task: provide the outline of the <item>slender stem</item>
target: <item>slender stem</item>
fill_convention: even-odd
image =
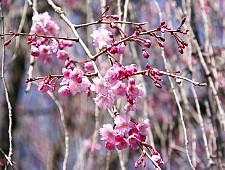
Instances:
[[[61,121],[63,126],[64,135],[65,135],[64,139],[65,145],[65,155],[63,163],[63,170],[66,170],[67,169],[67,165],[69,154],[69,135],[68,130],[66,126],[65,118],[62,106],[60,103],[53,94],[54,93],[48,92],[49,95],[53,100],[57,106],[59,110],[60,114]]]
[[[116,23],[121,24],[138,25],[143,25],[147,24],[147,22],[137,23],[129,21],[111,21],[101,20],[97,20],[99,21],[88,22],[90,23],[78,24],[74,24],[75,29],[76,29],[89,26],[91,25],[102,24],[111,24],[113,23],[118,24]]]
[[[5,72],[5,55],[4,42],[4,37],[1,37],[0,40],[0,44],[1,48],[0,49],[2,49],[1,52],[2,63],[1,64],[1,77],[3,84],[3,86],[5,94],[6,101],[8,108],[8,114],[9,124],[8,128],[9,146],[8,158],[7,161],[9,158],[9,162],[8,160],[7,165],[10,164],[10,165],[13,163],[11,163],[13,151],[12,150],[12,106],[9,97],[8,89],[6,83],[4,72]],[[4,34],[4,18],[3,14],[2,1],[0,1],[0,33],[3,34]],[[5,170],[7,167],[6,165]]]
[[[181,122],[184,134],[185,146],[186,150],[186,154],[187,158],[192,170],[196,170],[195,169],[192,163],[189,153],[188,146],[188,142],[187,131],[186,126],[184,121],[183,110],[179,101],[178,94],[177,96],[176,90],[174,84],[169,76],[170,87],[171,86],[176,102],[177,106],[179,111],[180,117]],[[161,54],[164,64],[164,66],[167,72],[168,72],[168,64],[166,59],[165,54],[164,48],[161,48]],[[158,10],[159,17],[160,19],[160,23],[162,20],[162,13],[158,3],[156,0],[154,0],[155,5]],[[164,33],[162,33],[161,36],[164,37]]]
[[[176,74],[164,71],[160,71],[158,72],[162,75],[164,75],[174,78],[178,78],[186,81],[191,83],[195,86],[206,86],[207,84],[208,83],[203,83],[192,80],[186,77],[180,76],[181,75],[176,75]],[[30,82],[43,79],[47,77],[48,76],[43,76],[39,77],[36,77],[32,78],[32,77],[27,79],[27,82]],[[141,70],[143,71],[138,71],[136,72],[132,75],[130,76],[139,75],[144,75],[150,70]],[[83,75],[87,77],[98,76],[98,73],[96,72],[92,73],[86,73]],[[47,75],[55,78],[59,78],[58,79],[63,77],[63,75]]]
[[[3,33],[5,34],[1,33],[0,35],[1,37],[4,36],[9,36],[7,35],[16,36],[33,36],[45,38],[51,38],[58,39],[69,40],[78,42],[79,40],[78,38],[74,38],[62,37],[52,36],[48,35],[44,35],[33,33],[16,32],[10,32],[8,33]]]
[[[30,55],[29,67],[27,72],[28,78],[28,79],[32,78],[34,67],[35,63],[35,59],[34,56]],[[33,0],[33,3],[29,5],[33,6],[32,7],[33,13],[33,15],[38,14],[37,9],[37,0]],[[31,88],[32,82],[28,82],[25,91],[27,93],[29,92]],[[21,30],[22,31],[17,31],[19,32],[23,31]]]

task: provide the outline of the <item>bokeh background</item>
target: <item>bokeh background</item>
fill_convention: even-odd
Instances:
[[[163,20],[172,28],[177,28],[183,16],[188,17],[184,27],[190,31],[184,38],[188,44],[182,56],[178,51],[176,41],[169,35],[165,33],[165,55],[171,71],[180,70],[182,75],[200,82],[208,82],[206,87],[194,87],[191,83],[182,81],[179,86],[173,79],[183,112],[188,138],[188,148],[194,167],[199,170],[208,169],[225,169],[225,134],[223,120],[224,114],[218,107],[224,109],[225,99],[225,0],[128,0],[127,20],[137,22],[149,22],[144,28],[149,29],[155,28],[160,24],[159,6]],[[62,169],[64,154],[64,136],[58,108],[50,96],[39,92],[36,85],[32,85],[31,89],[27,94],[25,91],[27,84],[25,83],[30,60],[30,46],[26,41],[26,37],[21,36],[8,45],[5,50],[6,61],[5,66],[5,75],[13,110],[13,153],[14,169],[29,170]],[[66,125],[69,132],[69,148],[68,170],[80,170],[121,169],[119,159],[123,159],[127,169],[134,169],[134,163],[138,158],[140,151],[123,150],[120,158],[116,151],[106,152],[103,142],[99,140],[98,130],[103,124],[114,122],[105,110],[99,110],[99,116],[95,117],[95,105],[91,97],[87,97],[86,94],[79,94],[62,97],[55,92],[56,97],[62,104],[65,116]],[[148,140],[160,153],[165,163],[161,168],[170,170],[190,169],[186,154],[183,131],[177,106],[168,78],[164,75],[161,89],[157,88],[150,79],[138,77],[138,81],[144,84],[146,92],[145,97],[138,102],[138,110],[129,114],[136,119],[150,118],[151,130]],[[74,24],[84,23],[98,20],[106,4],[110,6],[110,14],[117,14],[121,10],[123,16],[126,0],[56,0],[54,2],[59,5]],[[2,0],[3,8],[5,32],[13,31],[30,32],[32,21],[33,11],[29,1],[19,0]],[[129,43],[123,56],[123,64],[136,63],[141,70],[147,62],[161,70],[165,70],[159,46],[153,41],[152,48],[148,50],[150,54],[149,60],[143,58],[140,47],[133,43]],[[8,151],[8,112],[2,83],[0,83],[0,104],[0,147],[6,154]],[[60,36],[69,37],[74,37],[70,29],[45,0],[37,0],[37,9],[39,13],[47,11],[55,22],[60,26]],[[34,67],[33,76],[53,74],[59,74],[64,63],[55,60],[50,64],[44,64],[36,59]],[[97,52],[92,44],[90,34],[100,25],[94,25],[77,30],[93,54]],[[74,59],[81,61],[88,57],[78,43],[74,43],[74,47],[70,49],[69,53]],[[104,55],[96,63],[103,74],[110,64]],[[0,170],[4,167],[6,160],[0,152]],[[132,26],[126,25],[125,31],[128,35],[133,30]],[[203,139],[202,126],[206,134],[207,148]],[[147,169],[154,169],[150,160],[147,160]],[[205,61],[210,74],[206,74],[203,65]],[[209,83],[209,76],[212,81],[214,88],[214,93]],[[197,97],[200,109],[196,108],[195,93]],[[217,97],[219,98],[219,107]]]

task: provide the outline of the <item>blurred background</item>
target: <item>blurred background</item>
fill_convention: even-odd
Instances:
[[[165,56],[169,65],[169,71],[181,71],[181,75],[200,82],[208,82],[206,87],[195,87],[189,82],[183,82],[179,85],[173,80],[183,112],[188,138],[188,149],[193,164],[196,169],[225,169],[225,140],[224,121],[225,87],[225,0],[62,0],[55,0],[56,5],[61,6],[67,17],[75,24],[79,24],[98,20],[107,3],[110,7],[110,13],[124,15],[124,9],[127,8],[127,21],[140,22],[147,22],[145,29],[154,29],[160,24],[159,8],[161,12],[161,19],[167,23],[171,28],[177,28],[183,16],[188,17],[184,27],[190,31],[187,36],[182,37],[189,44],[182,55],[178,51],[176,42],[169,34],[165,34]],[[39,92],[36,85],[32,85],[29,93],[25,93],[27,74],[30,62],[30,46],[26,41],[26,37],[20,36],[5,48],[5,75],[12,106],[13,117],[13,153],[14,169],[29,170],[62,169],[65,145],[63,128],[58,108],[50,96]],[[140,151],[122,150],[120,158],[116,151],[107,152],[100,138],[97,130],[104,124],[114,122],[105,110],[99,110],[99,117],[95,116],[95,105],[92,99],[85,94],[79,94],[62,97],[58,95],[56,90],[55,95],[63,107],[66,125],[69,133],[69,155],[67,169],[80,170],[121,169],[119,159],[124,160],[126,169],[135,169],[134,164],[140,155]],[[145,97],[138,102],[138,110],[129,114],[137,120],[149,118],[151,126],[147,142],[155,146],[162,156],[165,163],[161,168],[170,170],[191,169],[187,158],[183,131],[179,112],[168,78],[164,75],[161,89],[157,88],[148,77],[137,77],[138,81],[144,85],[146,93]],[[5,29],[5,34],[11,31],[29,33],[32,23],[33,11],[29,1],[19,0],[2,0]],[[143,58],[140,46],[133,43],[129,43],[123,56],[123,65],[136,63],[140,69],[144,69],[146,62],[161,70],[166,70],[161,56],[161,49],[153,39],[153,45],[148,51],[150,55],[148,60]],[[0,90],[1,94],[0,101],[0,148],[8,154],[8,111],[2,83],[0,83]],[[74,37],[72,31],[45,0],[37,0],[37,11],[41,13],[47,11],[52,18],[60,27],[60,36],[67,37]],[[54,60],[49,64],[43,64],[40,60],[35,60],[33,77],[51,74],[60,74],[64,63]],[[92,44],[90,34],[100,25],[94,25],[78,29],[79,34],[94,55],[96,51]],[[74,47],[69,49],[70,56],[80,62],[88,57],[78,43],[74,43]],[[103,73],[111,66],[104,54],[96,62],[101,72]],[[3,169],[6,162],[4,155],[0,153],[0,169]],[[126,24],[125,33],[131,34],[134,27]],[[154,169],[150,160],[147,160],[147,169]]]

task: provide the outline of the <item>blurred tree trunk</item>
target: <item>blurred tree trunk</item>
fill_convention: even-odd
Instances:
[[[224,128],[220,120],[218,110],[213,106],[217,105],[215,103],[214,97],[212,93],[212,91],[209,87],[208,91],[208,95],[207,97],[210,104],[211,115],[211,119],[216,137],[216,142],[217,146],[216,151],[215,151],[217,155],[216,157],[218,162],[217,165],[221,164],[221,162],[220,162],[225,156],[225,144],[223,141],[223,130]],[[196,13],[192,3],[191,24],[191,26],[194,32],[196,40],[197,40],[200,46],[200,47],[204,47],[204,44],[201,44],[199,32],[200,32],[197,27]],[[208,49],[203,49],[202,51],[208,54],[210,52],[208,51],[204,51]],[[209,73],[211,74],[208,76],[212,76],[212,79],[214,79],[213,74]],[[209,67],[211,63],[207,63],[207,60],[206,62]],[[212,154],[214,154],[213,152]]]

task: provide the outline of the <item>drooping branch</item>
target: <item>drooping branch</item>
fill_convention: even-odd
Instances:
[[[5,95],[6,101],[8,108],[8,115],[9,123],[8,128],[9,146],[9,150],[7,158],[8,161],[6,166],[4,167],[7,168],[8,164],[12,165],[12,156],[13,152],[12,145],[12,106],[10,100],[7,86],[5,76],[5,56],[4,41],[4,37],[1,37],[0,39],[1,53],[1,57],[2,61],[1,66],[1,77],[3,84]],[[4,34],[4,22],[3,9],[2,5],[3,7],[2,1],[0,1],[0,33],[3,34]]]

